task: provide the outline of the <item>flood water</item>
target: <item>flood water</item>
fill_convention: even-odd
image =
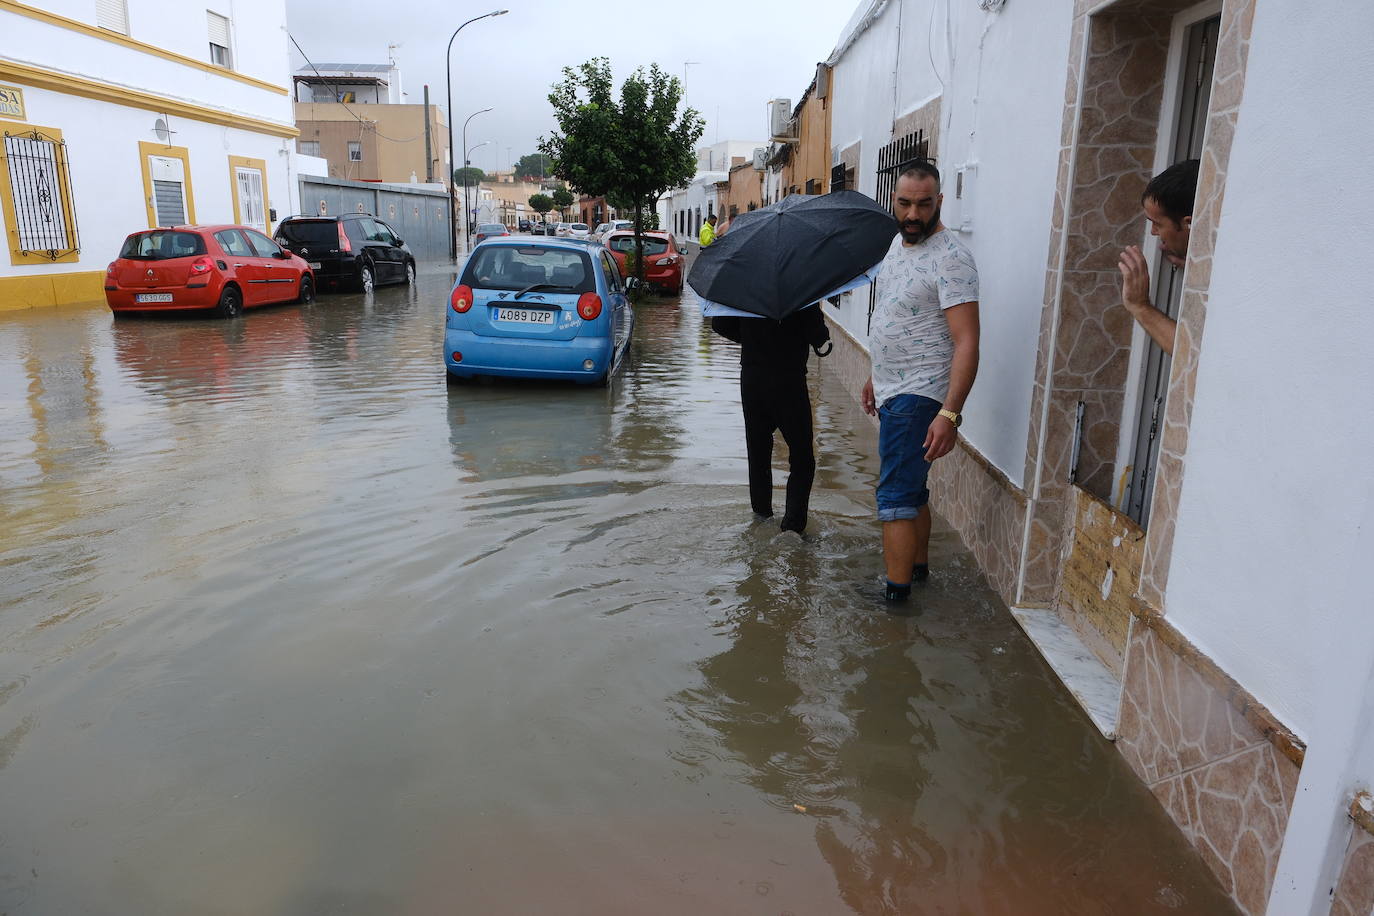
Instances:
[[[1232,910],[1189,846],[1050,674],[951,532],[937,526],[932,579],[909,618],[885,613],[873,502],[877,436],[838,380],[812,366],[819,468],[806,540],[754,521],[748,507],[735,351],[711,335],[690,298],[642,304],[627,366],[608,390],[525,384],[446,386],[439,352],[450,273],[427,271],[417,285],[250,313],[242,320],[114,320],[103,306],[0,314],[0,914],[833,914],[1223,914]]]

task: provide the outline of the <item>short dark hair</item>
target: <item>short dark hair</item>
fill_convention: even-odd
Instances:
[[[1151,179],[1142,194],[1141,201],[1153,200],[1175,224],[1180,224],[1184,218],[1192,216],[1200,165],[1200,159],[1189,159],[1171,166]]]
[[[905,178],[914,178],[919,179],[927,177],[933,178],[938,189],[941,181],[940,174],[934,162],[925,158],[916,160],[905,167],[899,174],[898,179]]]

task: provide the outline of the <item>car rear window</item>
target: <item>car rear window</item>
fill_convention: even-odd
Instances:
[[[138,260],[161,260],[202,255],[206,254],[205,242],[197,233],[168,230],[155,230],[133,234],[127,238],[120,253],[119,258]]]
[[[337,247],[338,237],[337,223],[332,220],[294,220],[284,222],[278,226],[276,234],[292,244]]]
[[[595,292],[596,286],[591,263],[586,253],[549,247],[502,245],[480,246],[469,260],[461,282],[474,288],[518,291],[537,284],[547,284],[550,292]]]
[[[478,227],[479,232],[485,233],[502,232],[506,231],[506,226],[499,224],[483,224]]]
[[[643,240],[644,248],[644,254],[647,256],[663,254],[668,251],[668,244],[667,240],[655,237],[645,236]],[[607,243],[608,247],[617,252],[632,252],[635,247],[635,240],[633,235],[612,237]]]
[[[585,224],[580,223],[576,223],[571,225],[571,229],[583,231],[588,230],[589,227]]]

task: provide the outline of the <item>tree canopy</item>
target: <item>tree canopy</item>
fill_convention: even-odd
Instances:
[[[528,204],[533,210],[542,216],[554,209],[554,202],[550,196],[543,194],[534,194],[529,199]]]
[[[514,174],[518,177],[531,177],[536,178],[547,177],[553,174],[552,163],[549,157],[541,153],[535,152],[520,157],[513,166]]]
[[[704,119],[693,109],[678,110],[681,94],[681,82],[655,64],[637,69],[623,82],[617,98],[609,60],[598,56],[575,68],[564,67],[562,81],[554,86],[549,96],[559,131],[541,139],[539,148],[553,159],[553,173],[586,195],[612,197],[633,209],[638,247],[646,213],[652,212],[662,193],[690,182],[696,170],[695,145],[704,131]]]
[[[575,199],[571,192],[564,188],[559,188],[552,193],[551,197],[554,207],[558,209],[561,213],[573,204]]]
[[[462,186],[466,178],[466,184],[471,185],[475,185],[481,183],[486,177],[484,171],[477,167],[469,166],[454,170],[454,184]]]

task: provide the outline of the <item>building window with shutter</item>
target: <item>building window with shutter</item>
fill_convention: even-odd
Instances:
[[[12,264],[45,264],[77,261],[80,247],[66,145],[57,129],[14,126],[3,132],[3,146],[0,150],[0,205],[3,209]]]
[[[192,192],[189,151],[184,147],[175,147],[157,143],[139,142],[148,223],[150,228],[195,224],[194,196]]]
[[[97,0],[96,4],[97,22],[97,27],[126,35],[129,33],[127,10],[125,0]]]
[[[358,141],[348,141],[348,157],[351,162],[359,162],[363,161],[361,143]]]
[[[207,11],[208,32],[210,53],[210,61],[214,64],[232,70],[232,63],[230,37],[230,20],[226,17],[215,12]]]
[[[312,156],[316,157],[320,156],[320,141],[317,140],[309,141],[302,140],[298,142],[298,152],[303,155]]]

